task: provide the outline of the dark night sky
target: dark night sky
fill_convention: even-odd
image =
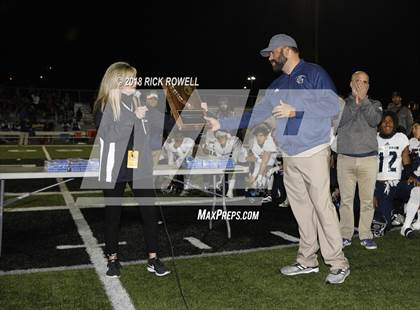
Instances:
[[[177,1],[129,1],[124,7],[119,0],[110,5],[87,6],[88,1],[77,4],[73,1],[45,3],[2,0],[0,7],[1,47],[2,59],[0,70],[1,84],[27,85],[35,81],[37,86],[50,87],[96,89],[106,67],[114,61],[125,60],[137,67],[140,76],[198,76],[200,88],[242,88],[246,84],[246,78],[250,73],[258,77],[254,88],[265,88],[275,76],[268,61],[259,55],[259,50],[266,46],[271,36],[277,33],[288,33],[296,39],[304,59],[308,61],[315,61],[315,0],[282,1]],[[351,1],[319,0],[319,62],[331,75],[341,93],[347,93],[349,77],[354,70],[366,70],[371,76],[371,96],[387,100],[392,90],[399,89],[406,100],[413,98],[420,101],[420,46],[419,4],[415,1],[404,0],[396,1]],[[38,76],[43,73],[47,78],[40,83]],[[53,71],[47,72],[48,65],[53,65]],[[6,81],[11,74],[14,78],[13,82]]]

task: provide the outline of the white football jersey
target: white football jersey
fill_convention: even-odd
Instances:
[[[257,160],[257,162],[260,162],[262,158],[263,153],[266,152],[272,153],[268,162],[267,165],[270,166],[274,165],[276,157],[277,151],[277,147],[271,135],[268,135],[267,139],[266,140],[262,146],[259,145],[256,138],[254,138],[251,150]]]
[[[192,155],[192,152],[195,144],[194,140],[188,137],[184,137],[182,142],[180,146],[176,148],[175,143],[173,139],[169,139],[165,142],[163,147],[167,154],[168,160],[168,164],[172,165],[173,164],[178,160],[182,161],[185,157]]]
[[[413,137],[413,138],[410,139],[409,144],[409,150],[412,157],[414,168],[414,173],[418,178],[420,175],[420,140],[417,140],[419,139]]]
[[[402,161],[402,153],[405,148],[409,145],[409,141],[406,135],[402,133],[395,133],[393,137],[386,139],[383,138],[378,135],[377,137],[378,143],[378,171],[377,180],[383,181],[394,180],[400,180],[403,166]]]
[[[241,146],[240,140],[235,136],[231,136],[229,135],[225,144],[225,145],[220,144],[218,140],[217,139],[214,143],[214,151],[216,156],[222,158],[229,157],[231,153],[232,153],[238,148]]]

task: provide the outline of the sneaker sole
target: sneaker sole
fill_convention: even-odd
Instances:
[[[375,250],[378,248],[376,247],[371,247],[365,246],[364,245],[365,249],[370,250]]]
[[[148,266],[147,267],[147,271],[151,273],[154,273],[156,276],[161,277],[165,276],[171,273],[169,272],[171,271],[167,271],[164,273],[160,274],[155,271],[155,269]]]
[[[280,269],[280,273],[287,276],[293,276],[303,274],[317,273],[319,272],[319,268],[313,268],[309,270],[304,270],[296,272],[290,273],[283,273]]]
[[[373,250],[377,249],[377,246],[366,246],[362,243],[359,243],[364,247],[366,248],[364,249]]]
[[[350,275],[350,269],[349,272],[345,275],[341,281],[337,282],[331,282],[327,280],[326,281],[327,284],[334,284],[332,285],[336,284],[340,284],[344,283],[345,279]]]
[[[117,275],[106,275],[106,277],[111,278],[118,278],[121,276]]]

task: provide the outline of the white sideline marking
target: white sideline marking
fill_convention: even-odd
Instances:
[[[83,245],[60,245],[56,246],[56,249],[60,250],[75,249],[82,248],[86,248],[86,245],[82,244]],[[117,244],[121,245],[127,245],[127,243],[126,241],[122,241]],[[98,247],[104,247],[105,245],[104,243],[100,243],[99,245],[98,243]]]
[[[58,191],[50,191],[48,192],[40,192],[32,194],[31,196],[41,196],[56,195],[60,195],[62,194]],[[87,191],[72,191],[69,193],[74,194],[88,194],[101,193],[104,191],[100,190],[91,190]],[[14,192],[5,192],[5,196],[18,196],[26,194],[29,194],[26,192],[22,192],[18,193]],[[33,165],[34,168],[37,165]]]
[[[285,233],[280,231],[271,231],[270,233],[291,242],[299,242],[300,240],[300,239]]]
[[[96,272],[105,289],[105,291],[114,309],[119,310],[135,310],[134,306],[127,292],[123,287],[119,279],[117,278],[109,278],[105,275],[106,271],[106,262],[104,257],[104,253],[100,247],[98,247],[98,243],[80,209],[75,205],[75,201],[70,193],[66,184],[62,182],[59,187],[67,206],[69,207],[69,211],[76,225],[78,232],[86,246],[86,251],[90,259],[94,266]],[[44,152],[47,160],[52,160],[45,146],[41,146]],[[56,179],[59,181],[62,179]]]
[[[207,204],[211,205],[214,200],[213,198],[199,197],[191,197],[186,199],[181,197],[156,197],[156,199],[149,200],[148,198],[144,198],[144,202],[148,203],[152,201],[157,205],[166,206],[183,206],[195,204]],[[77,197],[76,202],[76,206],[81,208],[92,207],[103,207],[104,203],[104,197]],[[142,202],[141,197],[135,201],[133,197],[124,197],[121,206],[137,206],[139,201]],[[228,203],[237,203],[241,202],[245,200],[246,201],[244,196],[240,196],[227,200]],[[219,206],[222,202],[222,198],[216,198],[216,202]]]
[[[84,150],[78,149],[57,149],[54,151],[59,152],[81,152]]]
[[[37,207],[20,207],[10,208],[6,207],[3,212],[28,212],[43,211],[62,210],[66,210],[70,208],[67,206],[46,206],[44,207],[41,206]],[[75,207],[77,207],[80,209],[103,208],[105,207],[105,203],[88,203],[88,200],[83,199],[90,199],[87,197],[80,197],[76,199]],[[187,201],[183,200],[179,200],[181,201],[176,200],[176,202],[170,203],[168,201],[167,205],[171,205],[175,206],[180,205],[185,205]],[[121,206],[138,206],[138,203],[134,202],[130,203],[122,203]],[[103,200],[103,197],[95,197],[95,198]],[[55,196],[61,192],[54,192]],[[14,194],[10,194],[10,196],[19,196]],[[36,193],[41,195],[42,193]],[[162,205],[166,205],[163,202]],[[130,198],[129,196],[125,198]],[[203,201],[206,202],[208,201]]]
[[[61,271],[73,270],[88,269],[93,268],[93,265],[89,264],[83,264],[85,265],[64,266],[55,267],[41,268],[22,269],[16,270],[4,271],[0,271],[0,276],[13,275],[31,274],[34,273],[52,272]]]
[[[15,166],[20,167],[36,167],[36,165],[34,164],[23,164],[21,165],[0,165],[0,167],[14,167],[12,166],[17,167]]]
[[[175,260],[191,259],[198,258],[214,257],[232,255],[237,255],[256,252],[274,250],[293,247],[297,247],[299,245],[294,243],[295,244],[277,245],[278,246],[264,247],[247,249],[239,250],[228,251],[209,253],[204,253],[196,255],[189,255],[175,256]],[[147,260],[135,260],[137,261],[121,262],[122,265],[134,265],[143,264],[147,263]],[[162,261],[168,261],[172,260],[172,257],[161,258]]]
[[[297,244],[287,244],[285,245],[281,245],[269,247],[254,248],[250,249],[239,250],[219,252],[209,253],[205,253],[194,255],[190,255],[176,256],[175,260],[191,259],[198,258],[214,257],[232,255],[243,254],[255,252],[274,250],[293,247],[297,247]],[[11,275],[26,274],[46,272],[57,271],[62,271],[80,269],[89,269],[94,268],[93,265],[89,264],[85,265],[65,266],[59,267],[35,268],[31,269],[26,269],[6,271],[0,271],[0,276]],[[136,261],[121,262],[121,264],[125,266],[146,264],[148,260],[134,260]],[[163,261],[168,261],[172,260],[172,257],[166,257],[162,258],[159,258]]]
[[[204,243],[200,240],[194,237],[184,237],[183,239],[188,241],[194,246],[200,249],[211,249],[211,247]]]
[[[7,206],[4,210],[4,212],[22,212],[41,211],[62,210],[67,210],[70,208],[67,206],[49,206],[45,207],[39,206],[41,207],[29,207],[11,208],[7,208]]]
[[[17,153],[17,152],[21,153],[28,152],[37,152],[37,150],[29,149],[25,150],[11,149],[9,150],[8,151],[8,152]]]

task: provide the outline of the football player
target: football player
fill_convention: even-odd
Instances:
[[[179,168],[180,168],[185,158],[192,155],[193,149],[195,144],[194,140],[188,137],[184,137],[181,131],[177,131],[173,134],[173,138],[168,138],[163,147],[163,156],[167,158],[169,165],[174,165]],[[184,183],[183,190],[179,196],[186,196],[190,193],[191,187],[190,176],[186,175],[185,178],[176,178],[180,181]],[[184,179],[184,181],[181,180]]]
[[[412,196],[416,195],[419,196],[420,194],[420,123],[413,123],[412,132],[413,137],[409,140],[409,151],[412,164],[411,170],[412,174],[408,180],[409,183],[415,185],[415,189],[411,192]],[[411,228],[415,230],[420,230],[420,217],[419,200],[417,197],[417,205],[415,199],[411,204],[410,202],[405,205],[405,213],[406,215],[404,223],[401,229],[401,233],[404,234],[404,232]],[[413,221],[416,215],[417,213],[417,220],[413,225]]]
[[[387,111],[384,114],[381,122],[379,126],[378,141],[378,172],[375,190],[375,199],[377,203],[377,207],[373,223],[374,236],[378,237],[383,236],[387,228],[391,227],[391,218],[395,199],[408,203],[406,205],[415,204],[419,205],[417,190],[410,180],[411,172],[411,163],[409,155],[409,141],[405,134],[395,132],[398,125],[397,116],[392,112]],[[408,238],[415,237],[414,231],[410,228],[405,228],[402,234]]]
[[[215,134],[216,139],[213,145],[213,149],[214,154],[217,158],[224,159],[232,158],[236,164],[239,161],[245,161],[242,145],[240,140],[235,136],[233,136],[226,132],[221,131],[217,131]],[[235,184],[235,175],[233,174],[228,184],[228,190],[226,195],[229,199],[233,197],[233,191]],[[220,183],[224,180],[222,179]]]
[[[262,201],[264,203],[271,202],[272,200],[271,192],[273,183],[273,174],[271,170],[275,163],[277,154],[277,147],[270,133],[270,130],[265,126],[259,126],[253,131],[254,137],[253,141],[251,145],[250,154],[247,158],[248,161],[254,162],[254,168],[250,175],[248,181],[251,187],[256,188],[267,188],[267,192]]]

